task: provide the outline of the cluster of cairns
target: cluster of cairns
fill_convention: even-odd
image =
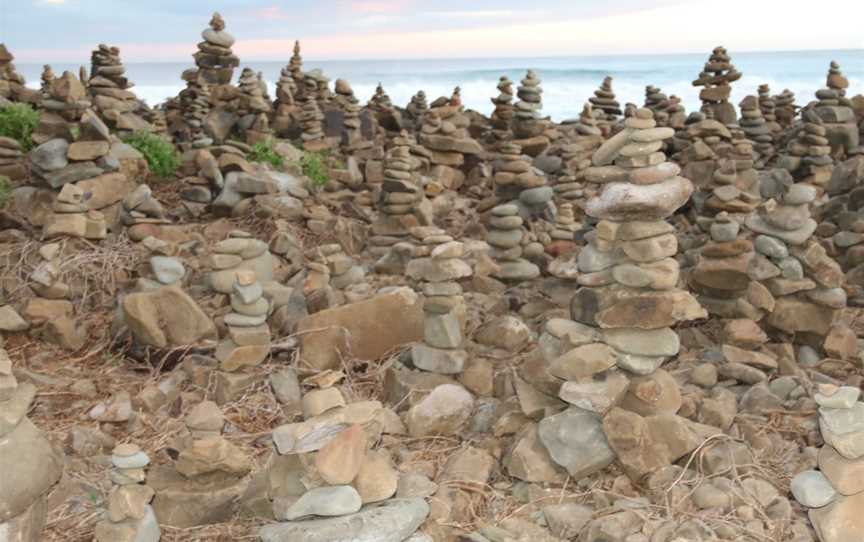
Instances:
[[[260,73],[241,65],[218,13],[205,31],[179,97],[151,111],[135,98],[116,47],[94,49],[89,74],[43,72],[42,88],[29,90],[0,46],[0,102],[26,102],[40,111],[40,121],[29,142],[0,137],[0,173],[13,179],[13,193],[0,217],[0,349],[0,539],[33,542],[70,532],[97,540],[152,542],[170,535],[255,537],[268,542],[315,540],[668,542],[782,538],[791,542],[856,542],[861,538],[863,410],[856,308],[864,305],[864,156],[857,154],[864,99],[847,96],[849,83],[833,63],[817,100],[799,111],[790,92],[774,96],[765,84],[741,102],[740,120],[730,100],[731,84],[740,78],[723,47],[715,50],[698,79],[704,110],[687,116],[679,99],[648,85],[643,108],[619,104],[607,77],[576,118],[558,123],[543,117],[540,78],[530,70],[517,88],[506,76],[499,80],[490,117],[464,108],[460,89],[434,100],[419,91],[403,110],[380,86],[365,106],[347,81],[304,69],[298,42],[271,98]],[[148,179],[146,160],[121,138],[140,128],[176,144],[181,168],[167,179]],[[257,163],[263,142],[284,163]],[[33,424],[51,428],[49,440]]]
[[[699,98],[703,103],[702,112],[711,111],[716,119],[727,126],[737,124],[737,116],[734,105],[729,102],[731,94],[731,84],[741,78],[742,74],[736,70],[727,51],[724,47],[717,47],[713,51],[698,78],[693,81],[693,86],[704,87],[700,92]]]

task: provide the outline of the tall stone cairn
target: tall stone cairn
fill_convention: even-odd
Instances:
[[[714,113],[714,118],[726,125],[733,125],[737,123],[737,115],[734,107],[729,101],[731,94],[731,84],[742,77],[731,62],[731,58],[724,47],[717,47],[713,51],[698,78],[693,81],[693,86],[704,87],[700,92],[700,99],[703,103],[702,111],[710,110]]]
[[[495,108],[490,118],[493,136],[498,140],[505,140],[512,137],[512,124],[514,116],[514,110],[513,101],[514,97],[513,82],[505,75],[500,77],[497,87],[499,93],[497,97],[490,98]]]
[[[611,122],[616,121],[622,114],[620,104],[616,99],[612,86],[612,77],[607,75],[604,79],[599,89],[594,91],[594,96],[588,99],[593,106],[595,111],[603,112],[600,116],[600,121]]]
[[[790,89],[784,89],[780,94],[774,96],[775,109],[777,120],[783,129],[787,129],[791,127],[797,115],[799,108],[795,103],[795,95]]]
[[[771,130],[762,114],[758,98],[752,95],[748,95],[740,102],[741,114],[741,118],[739,124],[747,138],[752,141],[754,145],[754,149],[757,154],[756,166],[760,169],[766,166],[774,157],[776,153],[773,142],[774,139],[772,135]]]
[[[838,64],[832,60],[830,65],[825,88],[818,90],[816,96],[818,101],[814,109],[816,113],[823,121],[827,129],[827,136],[830,142],[832,154],[847,155],[857,154],[861,152],[857,121],[850,99],[846,97],[846,90],[849,86],[849,81],[842,73]]]
[[[530,138],[542,134],[545,129],[545,123],[541,120],[542,102],[542,94],[541,81],[533,70],[528,70],[517,91],[518,101],[515,105],[515,110],[513,122],[513,128],[516,138]]]
[[[203,41],[198,44],[198,51],[193,55],[198,69],[198,77],[202,83],[210,85],[220,85],[229,84],[233,77],[234,69],[239,66],[239,58],[233,54],[231,48],[235,41],[234,37],[225,30],[226,26],[224,21],[219,13],[214,13],[209,24],[209,27],[202,31],[202,37]]]

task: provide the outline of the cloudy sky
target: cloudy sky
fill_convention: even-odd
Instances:
[[[285,60],[296,37],[304,42],[304,56],[309,59],[363,59],[483,57],[679,52],[704,52],[720,43],[735,51],[864,48],[864,34],[860,30],[863,0],[834,0],[827,4],[831,14],[807,15],[815,4],[812,0],[529,0],[15,0],[0,0],[0,42],[5,42],[20,62],[81,61],[98,42],[120,46],[126,61],[188,61],[213,9],[220,10],[237,42],[234,50],[245,60]]]

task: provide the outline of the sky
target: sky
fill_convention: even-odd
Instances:
[[[87,62],[91,50],[100,43],[119,46],[125,62],[188,61],[214,9],[223,15],[229,32],[238,40],[233,49],[244,60],[286,60],[295,38],[302,40],[304,58],[321,60],[350,59],[479,58],[563,55],[685,53],[706,52],[720,43],[734,51],[766,51],[864,48],[864,33],[859,29],[864,15],[863,0],[832,0],[828,12],[809,16],[814,6],[813,0],[531,0],[24,0],[0,0],[0,42],[5,42],[18,62]]]

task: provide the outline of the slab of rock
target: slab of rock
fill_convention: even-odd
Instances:
[[[425,520],[429,513],[429,506],[423,498],[395,499],[379,504],[367,506],[357,513],[335,518],[300,521],[267,525],[258,530],[262,542],[333,542],[337,541],[368,542],[402,542],[412,535]]]
[[[827,506],[809,511],[809,518],[821,542],[859,542],[864,539],[864,502],[864,493],[859,493],[853,496],[839,498]]]
[[[277,519],[291,521],[308,516],[341,516],[354,513],[360,510],[362,503],[360,495],[352,486],[342,485],[313,488],[306,492],[295,502],[284,510],[279,510],[278,502],[273,504]]]
[[[29,507],[59,480],[63,469],[63,461],[40,430],[25,418],[17,424],[14,430],[0,438],[0,470],[3,474],[0,486],[0,524],[26,512]]]
[[[818,456],[818,465],[820,470],[830,482],[834,489],[842,495],[853,495],[864,492],[864,457],[857,459],[847,459],[841,455],[829,445],[825,445],[820,450]]]
[[[474,405],[474,399],[470,392],[461,386],[453,384],[443,384],[433,389],[427,396],[415,404],[408,412],[405,417],[405,422],[411,436],[416,437],[434,435],[457,435],[472,413]]]
[[[191,297],[177,287],[168,286],[154,290],[130,294],[124,297],[121,303],[122,312],[126,323],[137,340],[146,345],[161,348],[193,344],[205,338],[216,338],[216,329],[214,324]]]
[[[561,413],[544,418],[539,424],[538,430],[540,439],[555,462],[566,469],[575,481],[601,470],[613,462],[615,458],[615,454],[610,447],[605,436],[600,415],[576,408],[571,408]]]
[[[309,366],[318,369],[331,369],[339,367],[342,359],[348,357],[370,360],[378,359],[398,346],[422,340],[424,335],[423,302],[411,289],[401,288],[396,291],[380,295],[367,300],[321,311],[303,318],[298,324],[297,331],[300,337],[301,357]]]
[[[831,483],[822,472],[814,470],[808,470],[798,474],[792,479],[790,487],[792,493],[796,500],[803,505],[809,508],[820,508],[830,503],[837,497],[837,493]]]
[[[366,435],[362,427],[358,425],[354,425],[340,433],[332,440],[322,447],[315,457],[315,465],[319,473],[326,483],[333,485],[346,485],[351,483],[359,472],[365,460],[368,443]]]

